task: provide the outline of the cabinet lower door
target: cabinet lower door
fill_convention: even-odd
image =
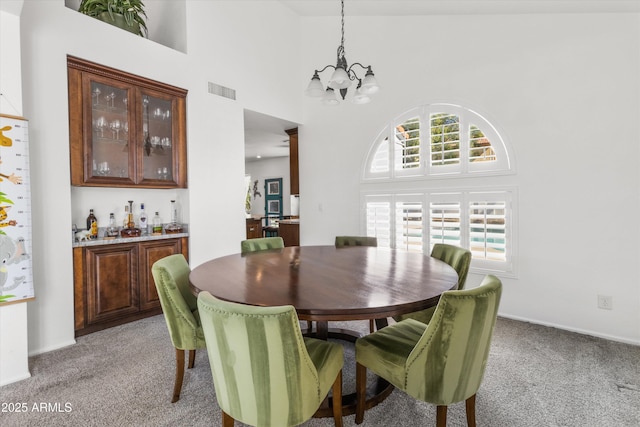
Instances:
[[[160,307],[160,303],[151,269],[154,263],[158,260],[167,256],[180,253],[182,252],[181,239],[170,240],[162,240],[140,243],[140,260],[139,264],[140,268],[140,310],[145,310],[153,308]]]
[[[106,246],[94,248],[87,248],[86,253],[87,279],[87,323],[91,324],[120,318],[138,312],[138,278],[137,265],[138,253],[136,244],[130,245]]]

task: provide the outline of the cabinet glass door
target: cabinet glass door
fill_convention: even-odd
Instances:
[[[131,88],[125,86],[120,87],[95,79],[90,79],[91,97],[91,117],[87,124],[91,124],[92,130],[85,135],[91,135],[90,162],[85,166],[87,174],[91,180],[113,180],[117,181],[131,179],[132,170],[130,162],[131,154],[131,143],[130,130],[134,133],[131,127],[129,108],[131,97]]]
[[[153,181],[157,185],[175,185],[174,174],[174,132],[172,119],[174,112],[172,99],[152,95],[143,91],[142,96],[142,152],[142,181]]]

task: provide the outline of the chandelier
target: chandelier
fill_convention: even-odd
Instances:
[[[345,99],[348,89],[353,82],[357,80],[357,85],[352,100],[354,104],[365,104],[371,101],[370,95],[378,92],[379,88],[373,72],[370,66],[365,66],[357,62],[350,65],[349,67],[345,56],[344,41],[344,0],[341,0],[341,15],[342,19],[341,24],[341,28],[342,36],[340,45],[337,50],[337,61],[335,66],[330,64],[319,70],[316,69],[305,92],[306,96],[321,98],[324,105],[339,105],[339,100],[335,91],[338,90],[343,100]],[[318,74],[328,69],[333,69],[334,71],[325,90]],[[366,70],[364,77],[360,78],[354,69],[355,66],[359,66],[362,70]]]

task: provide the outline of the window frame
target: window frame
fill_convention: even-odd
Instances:
[[[401,179],[441,179],[447,176],[462,177],[484,175],[502,175],[515,173],[514,157],[501,135],[498,131],[485,116],[469,108],[451,103],[432,103],[413,108],[397,116],[384,126],[382,130],[375,139],[368,152],[363,165],[362,182]],[[444,113],[453,114],[459,116],[460,142],[460,160],[457,164],[449,165],[431,166],[431,155],[430,130],[431,114]],[[417,116],[420,121],[420,130],[429,129],[428,137],[421,134],[419,147],[420,163],[419,167],[402,170],[395,170],[396,158],[396,150],[390,146],[391,142],[395,143],[395,131],[397,126]],[[495,153],[496,160],[491,162],[469,162],[470,138],[470,125],[476,126],[491,143],[491,147]],[[387,144],[388,155],[386,171],[372,172],[371,168],[375,160],[379,147],[383,144]]]

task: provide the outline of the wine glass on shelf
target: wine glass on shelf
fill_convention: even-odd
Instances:
[[[112,130],[112,134],[114,139],[119,140],[119,132],[122,127],[120,120],[116,119],[110,123],[110,129]]]
[[[108,125],[107,120],[102,115],[95,120],[95,126],[96,130],[100,132],[100,138],[104,137],[104,130]]]
[[[92,91],[92,98],[94,98],[95,99],[93,103],[94,106],[97,106],[99,103],[99,95],[101,94],[101,90],[97,87]]]
[[[115,105],[115,98],[116,96],[114,92],[113,91],[106,95],[105,98],[107,102],[107,106],[113,108]]]

